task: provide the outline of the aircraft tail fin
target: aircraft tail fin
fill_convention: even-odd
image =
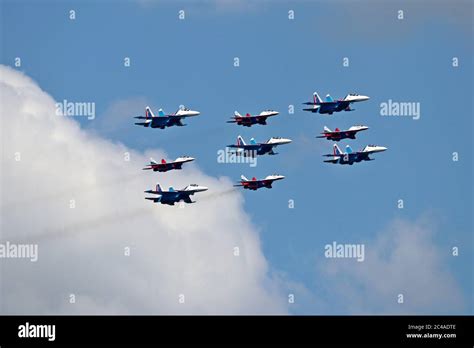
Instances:
[[[162,189],[159,183],[157,183],[156,186],[156,192],[157,192],[161,193],[162,191]]]
[[[243,140],[242,136],[239,135],[237,139],[237,145],[239,146],[246,145],[245,141]]]
[[[331,132],[331,130],[326,126],[324,126],[324,131],[327,132]]]
[[[243,175],[241,175],[241,180],[244,181],[248,181],[248,179]]]
[[[155,117],[155,116],[152,111],[150,107],[148,105],[145,110],[145,117],[146,119],[150,118]]]
[[[241,115],[238,111],[234,111],[234,116],[239,117],[241,117]]]
[[[152,158],[150,158],[150,163],[153,164],[158,164],[158,162],[157,162]]]
[[[334,144],[333,148],[333,152],[335,156],[337,155],[341,155],[342,153],[342,152],[338,145],[336,144]]]
[[[321,104],[322,101],[317,92],[314,92],[313,95],[313,101],[315,105],[317,105]]]

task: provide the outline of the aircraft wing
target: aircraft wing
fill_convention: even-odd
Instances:
[[[346,132],[338,131],[332,131],[330,132],[324,132],[320,134],[322,134],[321,136],[317,136],[317,138],[326,138],[324,137],[329,136],[340,135],[341,133],[345,133]]]
[[[265,180],[261,180],[261,183],[265,185],[270,185],[276,180],[274,179],[263,179]]]
[[[177,161],[168,163],[170,168],[181,169],[182,169],[182,166],[184,162],[183,161],[175,162]]]
[[[151,123],[152,122],[136,122],[133,124],[142,126],[146,127],[149,127]]]
[[[265,144],[260,144],[259,147],[262,151],[268,151],[272,149],[279,144],[269,144],[263,143]]]
[[[226,146],[230,148],[235,148],[247,150],[257,150],[264,144],[254,144],[238,145],[233,144]]]
[[[152,170],[157,168],[161,168],[159,167],[163,165],[161,164],[150,164],[146,167],[142,169],[145,170]]]
[[[305,108],[302,110],[307,111],[312,111],[319,110],[321,106],[321,105],[318,104],[318,105],[312,103],[308,105],[313,105],[313,107],[311,108]]]
[[[145,197],[145,199],[150,200],[156,203],[159,202],[160,202],[161,198],[161,196],[157,197]]]
[[[162,195],[162,192],[160,192],[153,190],[147,190],[143,192],[147,193],[152,194]]]
[[[171,119],[182,119],[192,116],[190,115],[169,115],[167,116]]]
[[[361,130],[347,130],[345,131],[339,132],[342,133],[351,134],[355,134],[359,131]]]
[[[266,124],[266,121],[269,116],[270,115],[259,115],[254,117],[255,121],[256,122],[262,124]]]
[[[267,115],[257,115],[253,116],[244,116],[236,118],[232,118],[232,120],[226,122],[230,123],[243,122],[241,123],[248,122],[252,122],[260,120],[266,120],[266,118],[270,116]]]
[[[332,136],[336,135],[349,134],[354,134],[358,132],[360,130],[345,130],[343,131],[338,131],[324,132],[320,134],[322,134]],[[323,137],[325,136],[321,136],[319,137]]]
[[[344,109],[350,110],[350,104],[353,102],[351,101],[336,101],[338,110],[346,110]]]
[[[183,198],[184,202],[189,203],[195,203],[191,200],[190,195],[185,195]]]
[[[180,116],[170,115],[169,118],[168,116],[170,125],[184,126],[184,124],[180,121],[183,119],[187,117],[188,116],[184,116],[178,115]]]
[[[337,163],[339,159],[337,158],[332,158],[334,159],[324,160],[324,162],[329,163]]]
[[[373,151],[370,150],[366,151],[359,151],[358,150],[357,155],[363,157],[367,157],[371,154],[376,152],[378,151]]]
[[[234,120],[242,122],[249,121],[253,121],[257,120],[259,116],[241,116],[243,117],[239,117]],[[268,116],[263,116],[266,117]]]
[[[150,123],[151,123],[155,126],[161,127],[163,126],[167,126],[168,122],[168,117],[153,117]]]

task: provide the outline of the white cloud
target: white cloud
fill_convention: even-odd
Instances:
[[[11,68],[0,66],[2,154],[1,233],[2,241],[30,243],[39,242],[39,260],[35,263],[25,260],[1,259],[1,312],[50,314],[65,313],[286,313],[286,298],[279,277],[273,277],[260,247],[258,232],[244,212],[242,195],[234,192],[229,179],[208,177],[195,165],[188,165],[183,171],[159,174],[140,170],[150,154],[157,158],[167,157],[163,150],[156,149],[146,155],[83,130],[72,118],[55,115],[54,100],[29,78]],[[193,196],[198,202],[183,208],[155,205],[145,200],[143,191],[158,181],[165,186],[183,187],[192,183],[208,186],[210,191]],[[69,294],[76,294],[76,304],[69,304]],[[185,304],[178,304],[178,294],[185,294]],[[240,247],[240,257],[233,256],[234,246]],[[129,245],[132,255],[124,257],[124,249]],[[124,161],[124,152],[130,152],[131,162]],[[75,200],[76,209],[69,208],[71,198]],[[21,161],[15,161],[15,153],[21,153]]]
[[[465,300],[462,292],[447,267],[447,258],[449,254],[449,247],[443,250],[436,246],[434,239],[435,226],[425,217],[414,222],[403,220],[395,220],[373,240],[365,243],[365,262],[357,262],[352,259],[328,259],[320,263],[318,267],[320,280],[327,292],[329,300],[337,299],[338,307],[335,311],[344,313],[393,314],[452,314],[465,312]],[[403,294],[404,300],[403,305],[397,302],[397,294]]]

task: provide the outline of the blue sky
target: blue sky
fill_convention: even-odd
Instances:
[[[317,266],[324,258],[324,245],[333,242],[371,244],[397,218],[415,223],[426,217],[433,226],[433,244],[467,300],[458,313],[472,313],[473,274],[472,167],[473,65],[472,4],[467,1],[434,2],[427,11],[425,1],[378,4],[368,1],[225,2],[214,1],[173,2],[129,1],[115,2],[3,1],[1,64],[13,66],[14,57],[22,57],[22,70],[57,100],[92,101],[96,103],[96,120],[80,120],[81,127],[136,149],[164,148],[172,159],[184,153],[197,158],[196,164],[208,175],[229,177],[236,181],[241,175],[262,177],[275,172],[286,176],[274,189],[244,193],[246,210],[259,230],[264,254],[273,268],[292,280],[303,284],[312,293],[319,293],[326,280]],[[373,143],[389,147],[387,152],[373,156],[377,160],[348,167],[324,164],[321,155],[331,151],[331,142],[315,138],[324,126],[346,128],[355,124],[367,124],[371,129],[360,134],[357,140],[340,142],[342,146],[349,144],[355,149]],[[280,148],[278,156],[259,158],[257,167],[217,163],[217,151],[234,142],[238,134],[264,141],[274,135],[293,139],[293,143]],[[134,127],[131,117],[142,113],[146,105],[172,112],[181,104],[202,112],[200,117],[187,121],[188,127],[157,130]],[[302,102],[309,100],[314,91],[339,98],[352,91],[371,96],[370,101],[355,105],[355,112],[339,113],[329,117],[301,112]],[[242,128],[225,122],[235,111],[255,113],[268,107],[281,112],[264,127]],[[421,119],[380,117],[380,103],[390,100],[421,103]],[[346,309],[336,307],[337,300],[330,292],[325,297],[335,306],[319,307],[311,301],[292,310],[301,314],[348,313]],[[450,257],[452,246],[460,246],[460,257]],[[123,67],[123,57],[131,57],[131,67]],[[397,20],[398,9],[404,9],[405,20]],[[68,18],[69,9],[76,10],[76,21]],[[349,57],[350,67],[342,67],[342,57]],[[233,67],[233,57],[240,57],[240,68]],[[459,68],[452,67],[452,57],[459,57]],[[404,199],[404,210],[397,209],[397,199]],[[186,20],[177,19],[181,8],[186,12]],[[288,10],[295,10],[295,20],[288,20]],[[459,152],[459,162],[453,162],[451,154]],[[290,103],[296,108],[293,115],[287,114]],[[288,209],[289,199],[295,200],[295,209]],[[172,182],[172,174],[167,174],[167,182]]]

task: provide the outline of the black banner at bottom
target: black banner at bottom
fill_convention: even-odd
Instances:
[[[332,344],[345,345],[362,344],[421,345],[474,346],[473,316],[0,316],[0,346],[4,348],[29,345],[39,346],[77,344],[117,344],[134,346],[148,344],[227,344],[231,343],[280,344],[294,345],[299,344]]]

